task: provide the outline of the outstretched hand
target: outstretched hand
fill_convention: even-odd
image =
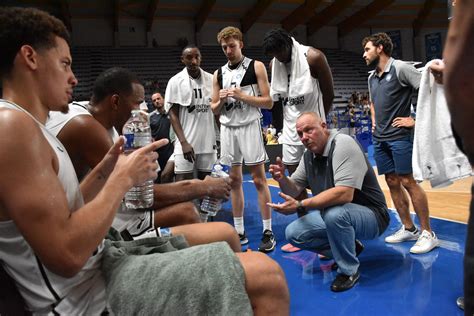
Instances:
[[[268,206],[272,208],[276,211],[284,215],[287,215],[294,214],[296,211],[298,201],[292,197],[288,195],[281,192],[279,192],[280,197],[282,197],[285,201],[282,203],[267,203]]]
[[[269,166],[269,171],[272,176],[274,180],[279,181],[285,177],[285,167],[280,157],[277,157],[276,159],[276,163]]]

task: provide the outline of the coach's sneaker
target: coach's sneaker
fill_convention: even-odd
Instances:
[[[406,241],[415,240],[417,240],[420,235],[420,234],[419,230],[415,227],[415,231],[411,232],[411,231],[406,230],[404,225],[402,225],[402,226],[398,231],[391,235],[386,237],[384,242],[391,243],[398,243]]]
[[[410,252],[416,254],[421,254],[426,253],[430,251],[436,247],[439,246],[439,241],[434,232],[429,232],[425,230],[424,229],[422,233],[413,247],[411,247]]]
[[[246,235],[244,231],[243,234],[238,234],[240,240],[240,244],[243,245],[247,245],[249,242],[248,237],[247,239]]]
[[[263,234],[263,236],[260,244],[258,250],[265,253],[273,251],[275,249],[276,243],[274,235],[272,231],[267,229],[266,229]]]

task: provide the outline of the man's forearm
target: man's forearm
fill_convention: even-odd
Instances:
[[[299,195],[304,189],[304,188],[299,187],[294,181],[289,178],[285,176],[280,180],[278,181],[280,188],[282,192],[293,197],[295,197]]]
[[[241,101],[255,107],[260,108],[267,109],[271,109],[273,106],[273,101],[270,97],[270,96],[265,97],[259,96],[254,96],[246,95],[241,98]]]
[[[333,206],[337,205],[341,205],[352,202],[354,189],[349,187],[339,186],[338,187],[334,187],[324,191],[315,196],[306,199],[302,201],[302,205],[307,209],[322,209]]]
[[[153,206],[156,210],[167,206],[182,202],[186,202],[195,199],[204,198],[207,194],[207,190],[206,186],[202,184],[202,181],[194,179],[190,180],[185,180],[173,183],[163,184],[154,184],[154,202]]]

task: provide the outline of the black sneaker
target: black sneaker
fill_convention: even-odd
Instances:
[[[355,243],[355,248],[356,256],[358,257],[364,249],[364,245],[358,240],[356,238]],[[338,269],[338,266],[336,262],[334,262],[331,267],[333,271]]]
[[[242,245],[247,245],[249,243],[248,239],[245,234],[245,232],[242,234],[238,234],[239,236],[241,246]]]
[[[272,251],[275,249],[276,243],[274,235],[272,231],[267,229],[267,230],[264,231],[263,234],[258,250],[261,252],[267,253]]]
[[[335,292],[339,292],[348,290],[354,286],[356,284],[360,277],[360,272],[358,271],[353,275],[349,276],[344,274],[338,274],[335,279],[332,283],[331,286],[331,290]]]

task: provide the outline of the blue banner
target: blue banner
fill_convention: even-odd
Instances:
[[[441,59],[442,57],[442,48],[441,37],[441,33],[434,33],[430,34],[426,34],[425,37],[425,47],[426,61],[429,61],[433,59]]]

